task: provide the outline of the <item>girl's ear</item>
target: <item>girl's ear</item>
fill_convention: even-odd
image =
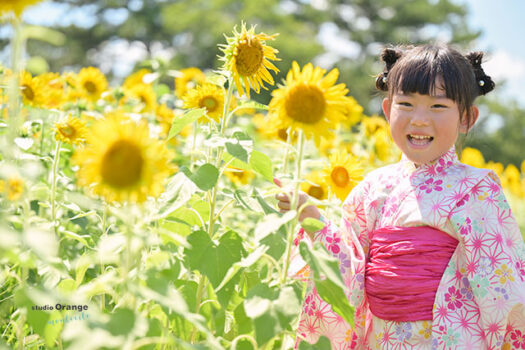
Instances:
[[[388,122],[390,122],[391,101],[391,100],[387,98],[384,98],[382,104],[382,106],[383,112]]]
[[[460,126],[460,132],[465,134],[465,133],[469,132],[476,122],[479,116],[479,110],[477,106],[473,105],[470,110],[470,124],[466,117],[462,119]]]

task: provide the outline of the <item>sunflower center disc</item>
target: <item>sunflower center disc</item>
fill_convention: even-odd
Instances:
[[[108,184],[116,188],[123,188],[133,186],[140,180],[144,161],[139,148],[133,143],[127,140],[118,140],[111,146],[104,156],[102,162],[102,179]]]
[[[29,86],[27,85],[23,85],[23,90],[22,90],[24,95],[27,99],[28,100],[32,101],[34,98],[34,93],[33,89]]]
[[[242,76],[250,76],[254,74],[258,71],[262,64],[264,55],[263,50],[261,43],[257,40],[242,40],[238,47],[238,52],[236,58],[236,64],[237,72]]]
[[[216,100],[213,96],[206,96],[200,100],[200,108],[204,107],[206,108],[208,112],[213,112],[217,108],[218,104]]]
[[[74,136],[76,132],[75,128],[71,127],[71,126],[67,124],[65,125],[59,126],[59,132],[63,135],[69,138],[70,138]]]
[[[326,103],[324,96],[321,90],[316,86],[302,84],[293,88],[289,93],[286,99],[285,106],[287,114],[294,120],[306,124],[314,124],[322,119],[325,111]]]
[[[349,180],[349,175],[347,171],[344,167],[338,166],[337,166],[332,170],[331,174],[331,178],[337,186],[341,187],[345,187],[348,184]]]
[[[97,87],[96,86],[93,82],[89,81],[88,81],[84,83],[84,87],[87,92],[91,94],[93,94],[97,91]]]
[[[321,200],[324,194],[322,187],[318,186],[313,186],[313,185],[309,188],[308,193],[309,195],[320,200]]]

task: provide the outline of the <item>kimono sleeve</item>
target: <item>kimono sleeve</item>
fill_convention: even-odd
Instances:
[[[503,344],[514,344],[512,348],[525,349],[525,341],[521,342],[525,335],[525,246],[518,226],[500,185],[499,180],[492,171],[482,179],[458,204],[449,216],[451,223],[457,232],[457,236],[464,249],[467,269],[467,276],[480,311],[479,322],[488,349],[501,349]]]
[[[320,241],[332,255],[339,261],[339,265],[345,286],[345,293],[351,304],[361,301],[363,297],[364,273],[364,265],[359,271],[359,266],[363,260],[363,250],[358,239],[363,236],[366,229],[366,221],[364,214],[363,190],[364,186],[362,181],[353,190],[343,204],[343,215],[340,227],[327,220],[324,228],[314,234],[314,241]],[[332,349],[347,349],[356,342],[357,336],[352,330],[351,326],[332,310],[330,305],[320,298],[311,280],[309,280],[297,333],[296,349],[300,341],[305,341],[311,343],[316,343],[320,336],[325,336],[330,340]],[[356,324],[358,314],[356,309]]]

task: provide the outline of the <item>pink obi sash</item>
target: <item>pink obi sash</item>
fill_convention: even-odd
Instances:
[[[419,227],[385,227],[372,232],[369,250],[369,259],[366,266],[365,279],[365,288],[371,313],[382,319],[403,322],[423,320],[432,320],[432,311],[436,292],[443,274],[458,243],[456,239],[437,229],[427,226]]]

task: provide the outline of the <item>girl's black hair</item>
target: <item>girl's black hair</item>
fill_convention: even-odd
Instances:
[[[436,78],[441,77],[446,96],[458,104],[461,121],[465,115],[469,126],[471,125],[470,109],[476,97],[487,93],[493,90],[495,85],[491,78],[487,76],[481,67],[483,52],[472,52],[465,56],[450,46],[434,44],[427,44],[419,46],[400,46],[392,48],[385,48],[381,54],[381,58],[385,65],[384,71],[376,77],[376,86],[379,90],[387,91],[390,99],[395,92],[427,94],[434,93]]]

